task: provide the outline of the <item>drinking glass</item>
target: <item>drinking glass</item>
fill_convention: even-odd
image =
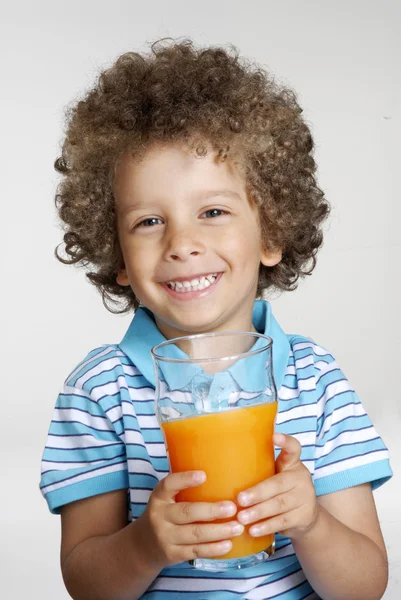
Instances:
[[[171,471],[176,472],[203,470],[207,476],[206,482],[197,487],[185,489],[176,496],[176,501],[199,502],[236,501],[238,493],[275,474],[275,462],[273,436],[277,406],[277,396],[272,367],[272,339],[264,335],[250,332],[220,332],[187,336],[166,341],[152,348],[156,379],[156,414],[164,435]],[[212,559],[198,558],[190,562],[195,568],[213,571],[244,568],[265,561],[274,551],[274,534],[253,538],[246,527],[242,535],[232,538],[232,548],[226,555]],[[220,523],[233,519],[220,519]]]

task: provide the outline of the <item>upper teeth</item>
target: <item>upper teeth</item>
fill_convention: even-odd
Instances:
[[[167,282],[168,286],[172,289],[178,292],[184,292],[200,290],[206,289],[208,287],[214,282],[217,276],[217,273],[214,273],[191,280],[185,281],[176,281],[178,282],[171,281]]]

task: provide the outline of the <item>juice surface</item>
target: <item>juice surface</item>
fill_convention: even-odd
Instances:
[[[166,422],[162,426],[165,437],[172,473],[193,470],[203,470],[207,475],[207,481],[200,486],[184,490],[177,495],[176,500],[196,502],[202,501],[211,502],[226,500],[236,501],[238,493],[275,474],[274,449],[272,439],[277,408],[277,402],[263,404]],[[273,542],[274,538],[273,534],[253,539],[246,528],[243,534],[232,539],[233,546],[231,551],[220,558],[225,559],[246,556],[267,549]]]

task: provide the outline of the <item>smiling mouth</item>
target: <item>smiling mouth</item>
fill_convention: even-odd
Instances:
[[[168,288],[176,292],[181,293],[199,291],[204,290],[211,286],[215,281],[217,277],[218,273],[214,273],[198,277],[191,280],[175,281],[168,281],[167,284]]]

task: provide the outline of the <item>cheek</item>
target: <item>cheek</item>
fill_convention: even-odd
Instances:
[[[150,243],[138,241],[133,238],[126,240],[122,247],[124,257],[126,266],[132,276],[137,277],[150,272],[153,268],[154,246]]]
[[[151,271],[152,267],[149,257],[144,256],[142,252],[132,252],[131,250],[125,258],[125,265],[132,289],[136,295],[143,286]]]
[[[259,268],[260,258],[260,235],[258,230],[243,227],[223,237],[221,241],[227,260],[232,263],[233,268],[234,267],[243,265],[248,267],[254,264]]]

